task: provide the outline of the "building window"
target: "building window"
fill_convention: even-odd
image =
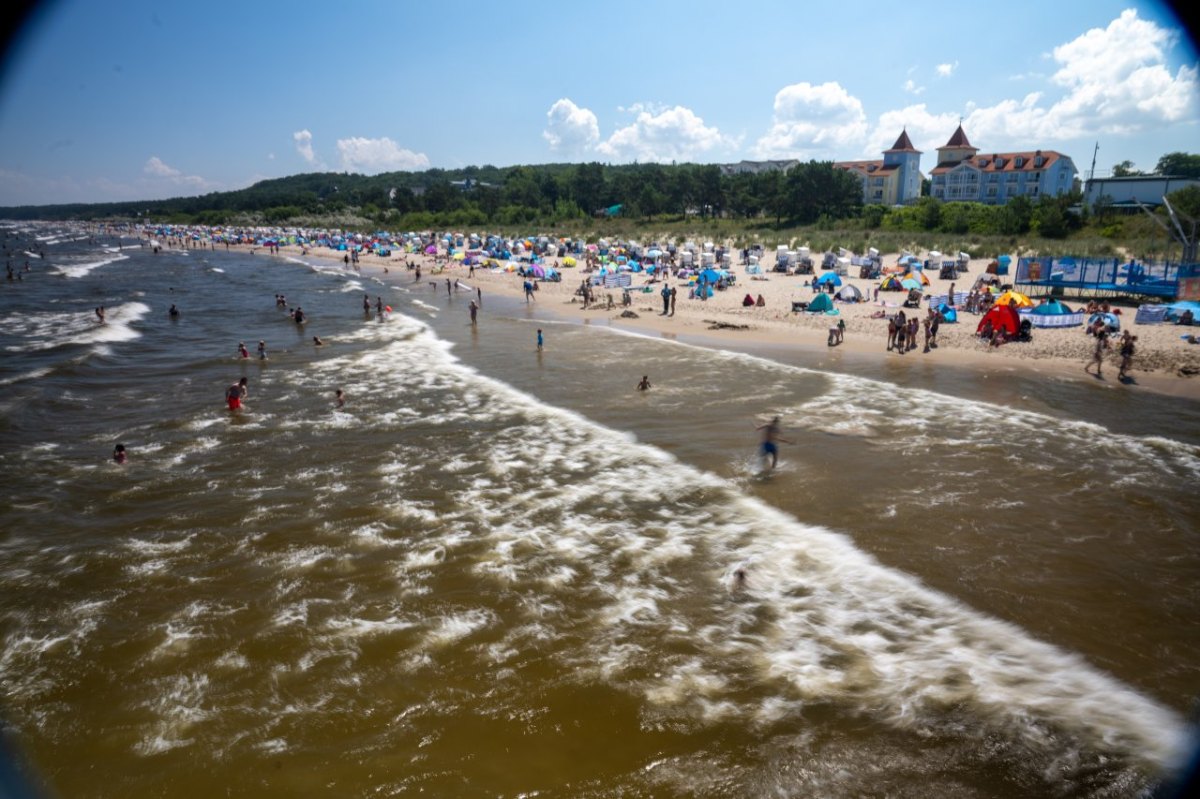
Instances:
[[[1017,182],[1019,176],[1015,173],[1009,173],[1006,177],[1006,183],[1012,184]]]
[[[873,180],[875,186],[882,186],[884,183],[884,177],[875,177]]]
[[[994,185],[989,185],[987,191],[987,197],[996,197],[998,192],[998,187]]]
[[[873,194],[874,199],[878,200],[882,199],[883,194],[882,190],[875,190]]]
[[[1024,164],[1024,160],[1023,157],[1016,157],[1014,160],[1014,166],[1017,168],[1022,168]]]

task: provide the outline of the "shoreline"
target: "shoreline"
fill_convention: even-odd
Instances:
[[[1114,347],[1106,359],[1103,380],[1082,371],[1090,358],[1091,339],[1079,328],[1034,331],[1036,343],[1010,343],[997,348],[988,347],[973,334],[980,316],[964,313],[958,325],[943,325],[939,334],[940,346],[926,354],[921,345],[902,355],[886,350],[886,320],[869,318],[881,309],[891,314],[896,307],[873,303],[837,304],[841,312],[837,317],[790,312],[779,307],[789,299],[782,292],[799,299],[813,296],[800,277],[767,272],[767,280],[751,280],[739,273],[736,285],[706,301],[686,300],[686,285],[674,278],[666,282],[677,288],[676,316],[661,316],[660,281],[651,285],[652,293],[633,292],[630,308],[621,306],[618,292],[598,289],[600,298],[612,292],[615,306],[598,303],[586,310],[573,294],[586,273],[566,267],[562,283],[541,281],[532,304],[534,312],[560,322],[587,324],[599,322],[624,332],[655,338],[672,338],[704,347],[739,350],[796,348],[826,368],[844,352],[855,357],[914,361],[922,368],[936,364],[964,370],[983,378],[1017,370],[1041,376],[1071,379],[1113,389],[1142,390],[1175,397],[1200,400],[1200,381],[1175,373],[1180,366],[1200,367],[1200,347],[1167,354],[1152,351],[1169,345],[1178,328],[1174,325],[1132,326],[1132,312],[1127,317],[1141,348],[1134,359],[1131,384],[1122,384],[1116,377],[1119,360]],[[421,283],[462,281],[483,291],[519,301],[523,298],[522,277],[478,267],[474,276],[468,277],[469,269],[454,262],[435,273],[427,255],[406,255],[423,269]],[[357,266],[396,286],[416,284],[404,261],[362,254]],[[745,293],[773,295],[766,308],[742,308],[739,299]],[[845,341],[832,347],[826,345],[828,327],[845,318]],[[341,257],[312,248],[305,257],[344,267]],[[981,269],[974,269],[955,283],[969,285]],[[865,290],[869,282],[852,278],[845,280]],[[278,258],[302,257],[281,248]],[[1059,355],[1051,348],[1071,350],[1071,358]],[[712,323],[747,327],[712,329]],[[931,288],[936,292],[943,281],[931,278]],[[625,310],[633,310],[637,318],[621,317]],[[1177,349],[1185,346],[1175,337]],[[831,359],[819,357],[825,351]]]

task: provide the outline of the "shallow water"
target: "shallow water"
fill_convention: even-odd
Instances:
[[[1021,375],[984,380],[965,372],[782,349],[729,353],[540,317],[521,303],[486,296],[477,329],[467,324],[467,295],[248,253],[149,251],[63,237],[20,283],[0,286],[5,501],[0,509],[0,674],[4,721],[45,781],[64,795],[289,795],[299,791],[513,795],[1118,796],[1144,791],[1186,748],[1185,718],[1197,686],[1197,478],[1200,474],[1200,407],[1196,402]],[[789,440],[775,473],[760,473],[753,425],[778,412]],[[247,411],[232,417],[221,402],[225,385],[248,376]],[[386,323],[363,317],[364,291],[396,309]],[[272,301],[280,291],[310,316],[299,329]],[[262,340],[269,360],[235,358],[237,343]],[[107,460],[117,440],[132,454],[123,468]],[[643,373],[655,388],[633,390]]]

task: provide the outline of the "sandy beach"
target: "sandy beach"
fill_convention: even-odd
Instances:
[[[813,350],[829,350],[832,359],[841,350],[921,363],[942,362],[985,372],[1021,369],[1134,390],[1150,390],[1179,396],[1200,397],[1200,346],[1187,344],[1180,336],[1195,329],[1166,324],[1134,325],[1136,306],[1118,306],[1123,327],[1138,337],[1130,381],[1121,384],[1116,377],[1120,362],[1115,340],[1106,357],[1102,379],[1083,372],[1095,346],[1082,327],[1034,330],[1032,342],[1012,342],[993,348],[975,335],[980,316],[960,311],[958,323],[940,325],[937,348],[924,353],[922,333],[917,348],[900,355],[887,349],[887,318],[875,318],[881,312],[889,316],[902,308],[906,292],[880,292],[874,301],[878,280],[858,279],[858,267],[851,267],[843,282],[858,287],[867,301],[854,303],[835,302],[836,314],[792,312],[792,302],[809,302],[815,295],[808,283],[814,275],[789,275],[773,271],[776,254],[767,251],[759,275],[747,274],[745,266],[735,265],[736,284],[706,300],[689,299],[687,281],[669,278],[664,282],[678,290],[674,315],[662,316],[661,282],[644,273],[632,273],[631,306],[622,307],[621,289],[594,288],[596,301],[586,309],[576,291],[589,274],[582,265],[561,269],[562,281],[538,281],[534,302],[538,310],[559,319],[605,323],[650,335],[673,335],[716,346],[792,345]],[[434,296],[444,291],[447,277],[479,289],[485,298],[492,294],[522,298],[524,279],[515,272],[476,267],[472,275],[468,266],[427,255],[405,254],[387,258],[365,253],[360,255],[359,267],[405,284],[416,282],[405,262],[421,265],[421,280]],[[954,283],[956,293],[968,291],[991,259],[973,259],[956,281],[941,279],[931,270],[926,295],[945,295]],[[831,347],[827,344],[830,328],[845,320],[844,342]],[[315,247],[306,255],[340,263],[343,254]],[[743,307],[745,295],[763,296],[764,307]],[[923,301],[919,310],[905,309],[908,316],[926,317],[928,303]],[[884,268],[897,264],[898,252],[882,256]],[[280,254],[296,255],[292,246],[280,250]],[[1083,307],[1079,301],[1065,300],[1072,308]],[[480,321],[486,322],[486,300]]]

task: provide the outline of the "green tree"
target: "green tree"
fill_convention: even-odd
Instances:
[[[1200,154],[1192,154],[1181,152],[1172,152],[1160,157],[1155,170],[1158,174],[1196,178],[1200,178]]]
[[[1112,173],[1114,177],[1120,177],[1135,176],[1143,174],[1141,171],[1135,169],[1132,161],[1125,160],[1113,166]]]

